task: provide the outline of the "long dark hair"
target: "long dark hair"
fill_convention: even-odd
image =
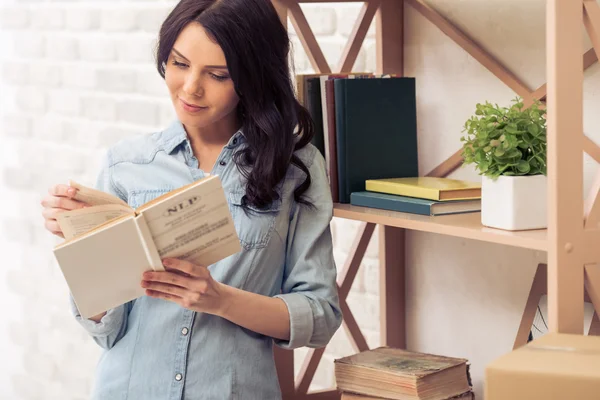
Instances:
[[[306,174],[306,180],[294,191],[295,200],[301,203],[311,204],[301,196],[310,187],[311,179],[307,166],[293,153],[309,143],[314,135],[314,124],[307,110],[299,104],[295,96],[289,65],[290,40],[287,32],[270,0],[181,0],[164,21],[160,30],[157,52],[157,70],[165,78],[165,65],[175,42],[182,29],[190,22],[200,23],[206,31],[223,50],[231,77],[240,100],[238,111],[248,146],[235,154],[234,162],[247,181],[244,202],[262,208],[270,204],[279,197],[276,187],[285,176],[290,163],[296,166]]]

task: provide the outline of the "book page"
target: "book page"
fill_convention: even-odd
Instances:
[[[75,199],[93,206],[99,205],[112,204],[118,204],[124,206],[129,207],[129,205],[121,199],[117,197],[102,191],[93,188],[87,187],[70,180],[69,182],[69,186],[78,189]]]
[[[206,266],[240,250],[240,245],[239,241],[220,180],[215,176],[159,202],[141,212],[147,223],[157,250],[161,258],[170,257],[175,257]]]
[[[118,204],[108,204],[104,205],[90,207],[59,213],[57,216],[57,221],[62,231],[64,236],[67,241],[75,237],[88,232],[93,229],[115,218],[128,214],[132,214],[133,210],[129,207],[125,207]]]

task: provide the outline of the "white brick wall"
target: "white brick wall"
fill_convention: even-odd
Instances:
[[[174,2],[148,0],[113,2],[86,1],[52,2],[37,0],[16,0],[0,7],[0,43],[10,50],[1,60],[2,82],[0,88],[2,101],[12,106],[2,110],[2,156],[0,189],[3,195],[0,218],[1,242],[10,255],[10,268],[0,273],[0,289],[6,284],[8,291],[0,290],[0,304],[12,304],[11,312],[3,311],[7,329],[0,329],[0,344],[10,349],[8,362],[0,362],[0,399],[24,399],[66,400],[86,398],[92,382],[91,377],[99,351],[70,317],[66,300],[68,291],[51,255],[51,247],[58,242],[43,230],[39,201],[49,185],[71,178],[90,184],[94,183],[102,151],[121,137],[140,132],[150,132],[166,125],[174,116],[164,83],[153,66],[153,51],[158,29]],[[357,5],[314,5],[305,8],[330,64],[336,66],[352,22],[358,11]],[[377,344],[377,280],[359,278],[349,299],[370,343]],[[332,361],[336,357],[352,353],[343,329],[339,331],[318,371],[313,389],[334,385]],[[336,230],[336,258],[340,267],[352,241],[356,224],[349,223]],[[296,36],[292,36],[296,51],[296,73],[313,71]],[[365,263],[371,267],[360,271],[376,271],[376,252],[371,249]],[[358,63],[361,70],[365,69],[366,55],[361,51]],[[299,349],[297,360],[298,365],[306,351]],[[373,42],[372,32],[367,42]]]
[[[154,68],[152,50],[159,25],[175,2],[171,0],[75,1],[3,0],[0,6],[0,240],[1,254],[9,254],[0,271],[0,300],[3,322],[0,327],[0,399],[23,400],[86,399],[99,350],[69,316],[65,283],[50,253],[57,241],[43,230],[39,201],[49,185],[72,178],[91,185],[95,181],[100,156],[106,147],[128,135],[162,128],[174,115],[163,83]],[[535,265],[545,259],[545,254],[435,235],[409,233],[407,239],[407,299],[408,345],[413,349],[470,358],[478,395],[481,399],[484,364],[511,348]],[[424,173],[458,149],[462,125],[479,101],[506,103],[515,95],[422,17],[407,6],[406,24],[406,74],[417,77],[420,165]],[[457,3],[434,1],[486,46],[535,89],[544,80],[543,37],[538,21],[511,25],[512,16],[532,13],[501,9],[503,19],[485,9]],[[379,345],[377,237],[375,233],[348,300],[370,346]],[[330,64],[335,67],[361,4],[321,4],[303,6]],[[334,386],[332,359],[353,353],[342,327],[330,345],[318,369],[313,389]],[[600,141],[599,119],[594,112],[600,105],[600,68],[595,66],[586,75],[586,133]],[[355,222],[333,220],[337,267],[342,267],[358,226]],[[374,32],[371,28],[354,69],[362,71],[375,69]],[[297,37],[293,34],[296,73],[312,72]],[[586,188],[597,165],[586,158]],[[454,176],[477,179],[471,169],[460,169]],[[300,366],[305,350],[297,350],[296,364]],[[506,38],[507,27],[498,21],[506,21],[514,35]],[[531,38],[526,47],[513,37]]]

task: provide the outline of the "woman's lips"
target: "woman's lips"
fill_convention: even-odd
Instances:
[[[186,111],[191,112],[198,112],[207,109],[208,107],[199,106],[191,104],[186,102],[180,98],[179,100],[180,100],[182,106]]]

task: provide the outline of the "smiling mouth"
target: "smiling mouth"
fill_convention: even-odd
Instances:
[[[191,104],[186,102],[180,98],[181,99],[179,99],[184,107],[190,109],[195,110],[199,110],[208,108],[208,107]]]

